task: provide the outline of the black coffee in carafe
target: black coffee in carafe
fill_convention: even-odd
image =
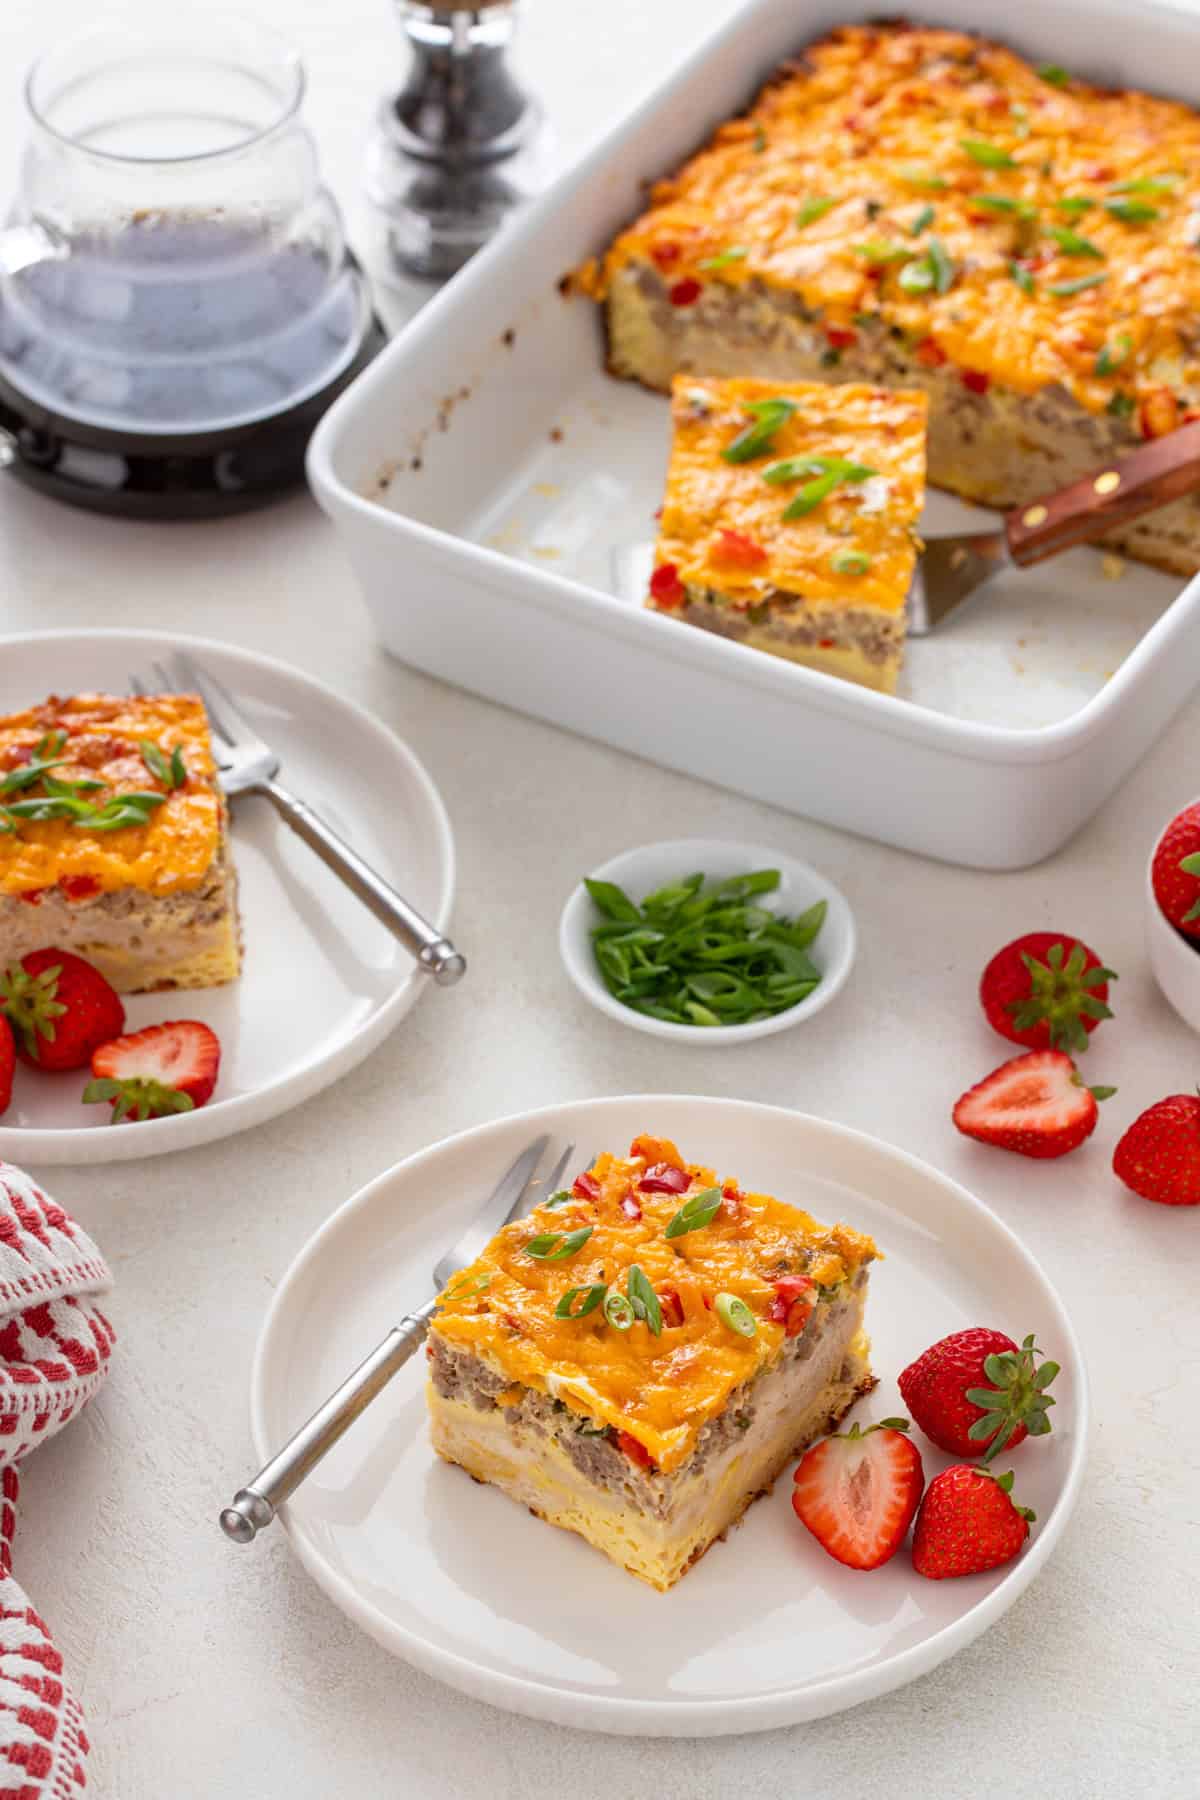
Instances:
[[[303,80],[293,53],[243,22],[227,57],[219,57],[199,22],[168,26],[159,45],[137,38],[136,55],[119,29],[101,28],[49,55],[33,70],[27,91],[34,126],[12,229],[0,233],[0,428],[7,432],[15,471],[36,485],[85,505],[146,516],[201,515],[255,504],[301,479],[307,438],[320,414],[383,342],[361,271],[345,246],[338,209],[319,181],[312,139],[296,117]]]

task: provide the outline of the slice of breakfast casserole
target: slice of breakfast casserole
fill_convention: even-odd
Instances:
[[[1182,103],[1126,89],[1096,87],[1053,64],[1035,66],[1001,45],[946,29],[891,23],[847,26],[806,48],[765,86],[744,116],[728,121],[675,175],[654,185],[650,206],[576,282],[606,304],[609,368],[664,392],[679,372],[920,387],[930,395],[929,480],[973,500],[1005,508],[1028,504],[1200,413],[1200,187],[1200,112]],[[1187,576],[1200,569],[1200,499],[1190,494],[1108,533],[1105,541]]]
[[[240,934],[226,804],[217,781],[205,712],[199,697],[174,693],[132,698],[83,693],[0,718],[0,965],[47,945],[73,952],[93,964],[121,992],[213,986],[237,978],[240,964]]]
[[[500,1231],[478,1259],[446,1286],[428,1338],[432,1443],[441,1456],[510,1495],[546,1521],[576,1532],[617,1563],[665,1591],[768,1489],[792,1456],[842,1419],[856,1398],[874,1386],[862,1322],[872,1241],[845,1226],[825,1227],[790,1205],[718,1180],[711,1169],[685,1163],[673,1143],[641,1135],[624,1158],[604,1153],[571,1187]]]
[[[904,653],[906,598],[918,551],[916,524],[923,500],[925,394],[867,387],[679,376],[673,381],[673,442],[648,605],[743,643],[887,692],[894,689]]]

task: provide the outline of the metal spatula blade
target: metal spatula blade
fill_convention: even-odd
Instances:
[[[943,620],[982,585],[1013,562],[1004,530],[988,533],[926,537],[907,596],[907,630],[910,638],[930,635]]]

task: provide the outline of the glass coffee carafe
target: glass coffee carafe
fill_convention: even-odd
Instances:
[[[12,470],[35,485],[83,505],[144,516],[198,516],[257,504],[299,480],[308,436],[319,415],[383,342],[363,274],[346,247],[338,207],[320,181],[313,140],[299,118],[305,78],[299,58],[272,34],[250,23],[197,9],[193,17],[144,33],[101,26],[49,52],[32,69],[25,89],[31,129],[9,228],[0,233],[0,436]]]

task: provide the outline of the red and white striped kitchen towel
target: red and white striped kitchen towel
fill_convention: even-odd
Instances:
[[[12,1575],[12,1547],[18,1496],[17,1462],[78,1412],[104,1380],[115,1336],[94,1298],[110,1289],[113,1280],[97,1248],[79,1226],[22,1171],[0,1160],[0,1800],[71,1800],[87,1786],[84,1762],[89,1748],[79,1704],[62,1680],[62,1661],[48,1630]]]

